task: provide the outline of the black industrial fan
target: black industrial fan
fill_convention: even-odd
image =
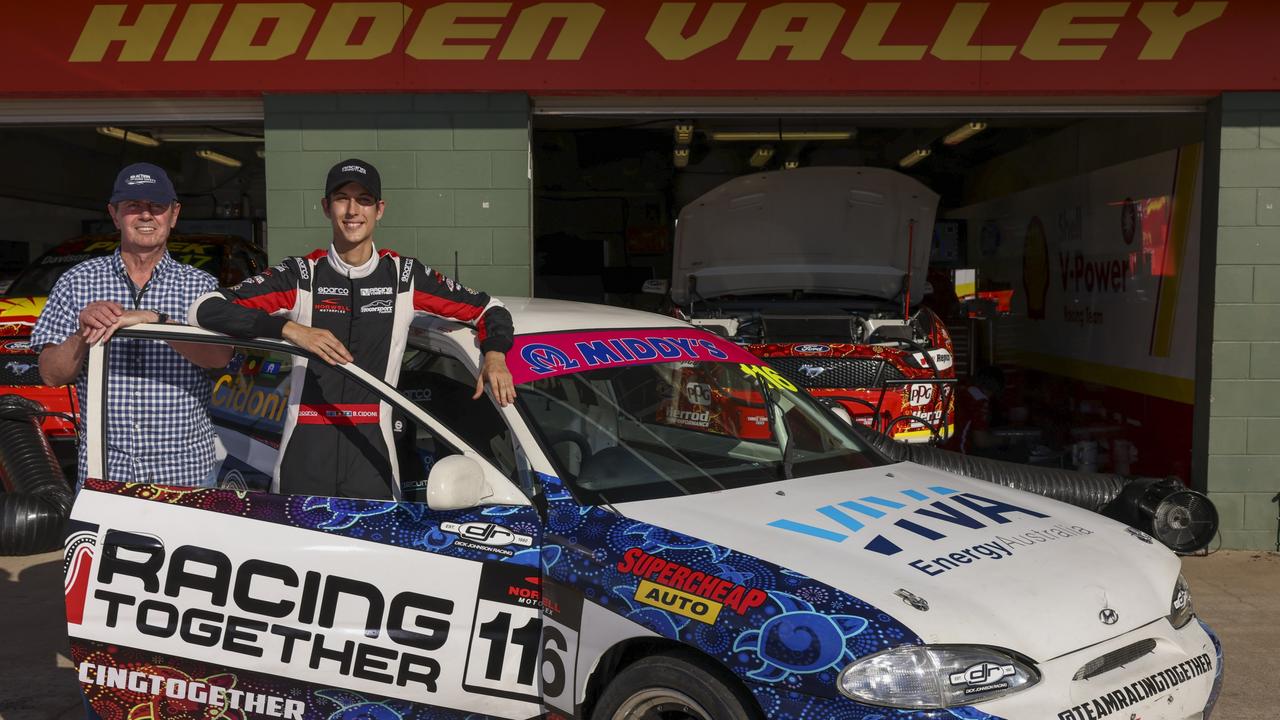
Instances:
[[[1175,478],[1143,478],[1127,484],[1116,498],[1104,508],[1103,514],[1149,534],[1177,553],[1191,553],[1207,547],[1216,534],[1219,520],[1216,508],[1206,495],[1188,488]]]

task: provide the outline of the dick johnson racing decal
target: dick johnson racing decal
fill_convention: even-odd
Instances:
[[[88,490],[164,503],[322,532],[328,534],[413,549],[469,560],[496,560],[537,567],[539,524],[533,508],[524,506],[487,506],[465,511],[434,513],[424,504],[325,497],[290,496],[232,490],[185,488],[143,484],[122,484],[90,479],[85,483]],[[480,534],[487,525],[498,525],[487,542],[477,542],[445,529],[443,523]],[[503,533],[510,533],[511,542],[505,542]]]
[[[1214,663],[1209,654],[1205,653],[1162,670],[1056,714],[1057,720],[1101,720],[1163,694],[1214,669]]]
[[[833,693],[839,672],[857,658],[905,643],[921,643],[920,638],[889,614],[824,583],[737,551],[596,508],[581,507],[572,501],[557,478],[542,476],[550,506],[543,558],[545,577],[577,588],[588,602],[594,603],[663,636],[687,643],[715,658],[743,678],[764,709],[765,716],[825,720],[867,720],[918,717],[918,713],[862,706]],[[935,717],[992,720],[993,716],[965,707],[942,711]]]
[[[688,328],[660,328],[651,330],[602,330],[515,336],[514,346],[507,353],[508,363],[516,385],[543,378],[607,367],[682,361],[725,361],[758,366],[764,363],[735,345],[706,332]]]

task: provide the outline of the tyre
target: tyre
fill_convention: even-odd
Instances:
[[[751,698],[728,673],[708,660],[702,661],[687,655],[655,655],[630,665],[615,677],[604,690],[591,715],[592,720],[755,720],[758,716]]]

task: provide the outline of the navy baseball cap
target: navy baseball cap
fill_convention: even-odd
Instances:
[[[346,184],[354,182],[362,186],[377,200],[381,200],[381,190],[380,175],[374,166],[362,160],[351,158],[335,164],[330,170],[327,177],[325,188],[325,198],[329,197],[334,191]]]
[[[156,165],[144,162],[131,164],[120,171],[116,178],[109,202],[113,204],[127,200],[138,200],[166,204],[174,202],[178,197],[166,172]]]

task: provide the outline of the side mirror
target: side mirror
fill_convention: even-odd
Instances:
[[[664,295],[668,293],[670,282],[666,279],[650,279],[644,281],[640,292],[646,294],[651,294]]]
[[[430,509],[439,511],[464,509],[474,507],[493,494],[492,489],[483,477],[483,469],[477,461],[461,455],[453,455],[444,458],[435,463],[430,472],[427,483],[427,504]]]

